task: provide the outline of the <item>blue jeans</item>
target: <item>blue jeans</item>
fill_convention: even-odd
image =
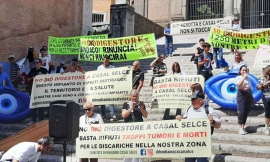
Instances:
[[[106,109],[105,105],[101,105],[101,112],[102,116],[106,116]],[[112,104],[110,105],[109,106],[110,114],[114,114],[114,105]]]
[[[197,159],[197,162],[208,162],[208,158],[185,158],[185,162],[196,162]]]
[[[165,38],[165,44],[166,56],[170,55],[171,53],[172,55],[173,47],[173,39],[171,38]]]
[[[223,49],[221,48],[213,48],[213,54],[214,60],[216,64],[216,67],[220,67],[221,66],[220,63],[223,58]],[[219,53],[219,60],[217,57]],[[219,62],[217,61],[220,60]]]

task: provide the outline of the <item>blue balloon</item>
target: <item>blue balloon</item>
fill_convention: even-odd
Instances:
[[[30,105],[30,100],[29,96],[23,93],[18,91],[15,89],[11,87],[5,86],[1,86],[0,89],[0,122],[3,123],[8,123],[19,122],[23,120],[29,116],[30,114],[29,103]]]
[[[207,95],[213,102],[224,108],[231,109],[237,109],[237,103],[236,96],[237,92],[236,79],[235,79],[238,75],[239,71],[230,71],[228,72],[220,73],[211,77],[205,82],[205,86],[204,88]],[[262,93],[261,91],[256,89],[256,87],[258,83],[258,79],[254,76],[250,74],[248,74],[252,87],[252,92],[255,102],[258,102],[262,97]]]

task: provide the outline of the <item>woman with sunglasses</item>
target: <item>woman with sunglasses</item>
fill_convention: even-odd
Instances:
[[[178,62],[174,62],[172,66],[172,71],[167,75],[186,75],[186,73],[182,71],[181,70],[180,66]]]
[[[84,125],[87,124],[91,125],[92,124],[104,124],[103,120],[100,114],[94,113],[94,106],[92,102],[86,102],[83,106],[83,108],[85,112],[85,114],[81,116],[79,122],[80,120],[80,125]],[[90,158],[90,162],[98,162],[98,159],[96,158]],[[82,160],[81,158],[81,162],[88,162],[88,159],[87,158],[83,158]]]
[[[236,78],[236,83],[238,90],[236,100],[237,98],[237,108],[238,118],[239,130],[238,134],[243,135],[247,134],[247,131],[245,130],[245,126],[248,115],[250,111],[253,100],[253,98],[251,90],[251,83],[248,77],[247,68],[247,66],[243,65],[242,65],[239,70],[239,74]]]
[[[139,101],[139,91],[135,89],[133,89],[130,94],[130,100],[127,102],[123,104],[122,113],[122,117],[124,118],[124,122],[143,122],[143,118],[147,118],[148,116],[148,112],[146,111],[145,104],[141,101]],[[141,162],[141,159],[139,158],[124,158],[124,162]]]
[[[265,111],[265,135],[270,135],[270,127],[269,129],[270,121],[270,66],[268,65],[264,70],[264,77],[263,77],[259,79],[259,84],[257,86],[257,90],[261,90],[263,95],[262,94],[262,99]]]
[[[160,77],[164,76],[167,72],[167,67],[165,63],[163,63],[164,57],[165,59],[164,55],[161,55],[155,59],[150,65],[151,68],[153,68],[153,76],[150,83],[150,86],[153,87],[153,82],[155,77]]]

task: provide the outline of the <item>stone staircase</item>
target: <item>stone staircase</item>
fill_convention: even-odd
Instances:
[[[223,109],[214,103],[209,104],[213,107],[222,120],[222,125],[220,129],[216,130],[212,136],[212,154],[211,161],[218,162],[270,162],[270,137],[263,134],[264,130],[263,123],[264,125],[264,111],[261,103],[257,103],[252,109],[247,120],[247,131],[250,133],[246,135],[238,135],[237,112],[234,110]],[[173,62],[180,62],[181,70],[189,74],[196,74],[196,66],[190,60],[191,55],[193,54],[200,38],[205,38],[207,41],[207,35],[203,34],[197,35],[186,35],[174,37],[174,43],[176,48],[174,52],[174,56],[166,58],[164,61],[167,65],[169,73],[171,70],[171,66]],[[152,75],[152,72],[149,66],[153,59],[147,59],[145,60],[141,60],[141,68],[145,73],[145,81],[141,92],[140,99],[146,103],[149,118],[144,121],[149,121],[162,120],[164,109],[149,109],[152,93],[152,88],[148,85]],[[9,136],[26,127],[26,122],[10,124],[0,124],[0,140]],[[61,144],[55,144],[49,154],[42,155],[40,159],[41,162],[58,162],[62,161],[62,154],[63,150]],[[249,64],[250,73],[258,77],[261,76],[262,69],[257,68],[253,66],[256,50],[245,51],[243,56],[245,61]],[[68,144],[68,154],[67,161],[71,161],[75,162],[79,160],[75,155],[75,146],[73,141]],[[81,64],[86,71],[95,70],[100,63],[85,63],[87,62]],[[157,40],[157,46],[160,54],[164,52],[164,38]],[[224,57],[227,62],[230,63],[234,60],[234,56],[230,54],[230,50],[224,50],[225,53]],[[101,159],[100,162],[119,162],[123,159]],[[132,62],[126,62],[124,63],[113,63],[117,67],[132,65]],[[116,105],[116,115],[120,120],[121,105]],[[219,73],[225,71],[222,69],[214,69],[215,73]],[[184,159],[172,159],[173,162],[180,162]],[[175,114],[175,109],[171,110],[171,114]],[[97,112],[100,112],[97,106]],[[146,159],[143,161],[150,161]],[[121,119],[119,122],[123,122]]]

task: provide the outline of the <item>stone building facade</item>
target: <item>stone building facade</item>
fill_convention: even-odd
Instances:
[[[27,52],[28,46],[33,46],[37,52],[43,46],[48,44],[48,36],[57,36],[62,37],[71,36],[86,35],[87,31],[91,30],[92,24],[92,0],[48,0],[44,1],[40,0],[38,2],[30,0],[14,0],[10,1],[0,1],[0,9],[1,13],[0,18],[0,52],[1,54],[0,61],[7,61],[7,57],[12,54],[16,56],[16,61],[27,56]]]

